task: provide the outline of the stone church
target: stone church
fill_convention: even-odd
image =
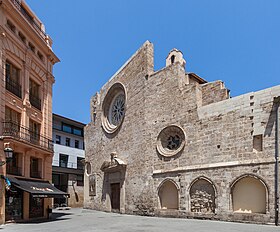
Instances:
[[[280,86],[246,94],[231,98],[228,90],[222,81],[208,82],[196,74],[188,71],[182,52],[176,49],[171,50],[166,59],[166,67],[154,72],[153,44],[147,41],[91,99],[91,121],[85,128],[85,141],[86,153],[84,207],[104,211],[131,214],[196,218],[203,218],[234,221],[248,221],[262,223],[274,222],[276,213],[275,184],[279,182],[275,171],[276,144],[277,112],[279,104]]]

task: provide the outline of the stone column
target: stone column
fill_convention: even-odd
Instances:
[[[23,67],[25,68],[22,70],[21,81],[22,79],[23,97],[23,102],[24,108],[22,112],[21,124],[25,127],[29,128],[29,121],[28,112],[28,108],[32,108],[31,107],[29,99],[29,81],[31,65],[31,57],[29,54],[30,51],[27,50],[26,54],[26,58]]]
[[[29,151],[28,150],[25,154],[24,165],[23,170],[24,168],[24,176],[27,178],[31,177],[30,176],[30,158],[33,154],[33,152]]]

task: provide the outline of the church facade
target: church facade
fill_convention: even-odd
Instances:
[[[275,87],[230,98],[228,90],[222,81],[208,82],[194,73],[187,72],[183,55],[178,49],[173,49],[166,58],[166,67],[154,72],[153,44],[147,41],[102,88],[91,100],[91,121],[85,128],[85,145],[86,153],[84,199],[84,207],[104,211],[131,214],[196,218],[203,218],[234,221],[249,221],[261,223],[275,222],[277,205],[275,187],[279,182],[275,173],[277,146],[277,113],[279,106],[280,85]]]

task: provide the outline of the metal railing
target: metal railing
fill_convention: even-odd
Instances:
[[[42,30],[40,25],[36,22],[34,20],[31,15],[27,12],[27,10],[23,7],[22,6],[19,0],[10,0],[21,13],[34,28],[38,31],[41,36],[45,39],[46,35],[46,33]]]
[[[6,77],[6,89],[20,98],[22,98],[22,89],[20,84],[16,82],[11,79]]]
[[[39,110],[41,110],[41,99],[36,96],[32,94],[30,94],[29,97],[30,102],[32,106],[33,106]]]
[[[21,168],[19,167],[15,167],[8,164],[7,163],[6,170],[7,174],[15,175],[20,176],[22,175],[21,170]]]
[[[3,122],[3,136],[10,136],[15,138],[32,144],[48,150],[53,151],[53,142],[52,140],[41,135],[33,131],[28,128],[21,126],[21,125],[11,121],[7,121]]]

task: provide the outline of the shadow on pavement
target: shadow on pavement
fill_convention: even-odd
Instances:
[[[65,217],[67,218],[62,218],[62,217],[70,215],[72,215],[72,213],[57,212],[53,212],[49,219],[35,219],[27,221],[21,222],[17,222],[17,224],[36,224],[52,222],[53,221],[57,221],[68,220],[69,218]]]

